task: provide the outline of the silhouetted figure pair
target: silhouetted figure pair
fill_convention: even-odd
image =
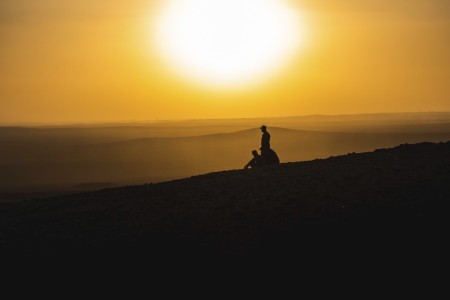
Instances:
[[[264,125],[260,127],[260,128],[263,133],[261,140],[261,154],[260,156],[256,150],[251,151],[254,157],[243,169],[248,169],[249,167],[253,168],[257,168],[262,166],[269,165],[279,164],[280,162],[279,158],[274,150],[270,148],[270,135],[267,131],[267,127]]]

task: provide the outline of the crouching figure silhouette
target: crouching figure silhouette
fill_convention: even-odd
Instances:
[[[248,169],[251,168],[253,169],[261,167],[263,165],[263,161],[261,155],[260,156],[256,150],[254,150],[252,151],[253,157],[245,166],[244,169]]]
[[[266,149],[265,154],[262,158],[263,158],[263,161],[264,165],[272,165],[279,164],[280,162],[279,158],[275,151],[273,149],[269,148],[270,149]]]

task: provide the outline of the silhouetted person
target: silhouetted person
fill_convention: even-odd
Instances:
[[[266,161],[268,161],[270,146],[270,135],[267,131],[267,127],[264,125],[263,124],[260,128],[263,134],[262,133],[261,142],[261,146],[260,151],[261,149],[261,154],[262,158]]]
[[[261,156],[260,156],[256,150],[254,150],[252,151],[253,157],[254,158],[250,160],[244,168],[244,169],[248,169],[250,166],[252,169],[260,167],[263,165],[263,161]]]
[[[264,166],[265,165],[279,164],[280,162],[279,158],[274,150],[270,148],[270,135],[267,131],[267,127],[263,124],[260,128],[263,134],[262,133],[261,142],[261,146],[260,151],[261,149],[261,155],[263,162]]]
[[[270,135],[267,131],[267,127],[264,125],[263,124],[260,128],[263,133],[261,140],[261,148],[260,150],[266,149],[270,148]]]

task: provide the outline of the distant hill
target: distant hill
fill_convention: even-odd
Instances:
[[[237,131],[194,136],[163,137],[157,136],[146,136],[141,129],[119,128],[99,132],[94,127],[92,132],[87,129],[33,129],[15,128],[11,132],[4,128],[0,138],[0,201],[3,193],[4,199],[29,198],[29,193],[87,190],[100,182],[109,183],[103,186],[151,183],[159,182],[227,169],[241,169],[251,157],[251,150],[259,148],[261,133],[259,129],[255,128]],[[372,151],[377,148],[392,147],[401,143],[438,142],[450,140],[450,125],[446,129],[444,124],[440,124],[442,130],[428,130],[430,125],[425,125],[416,131],[356,132],[328,132],[269,127],[272,147],[276,150],[282,162],[308,160],[345,154],[352,152]]]
[[[410,112],[406,113],[383,113],[328,115],[306,115],[302,116],[216,119],[169,120],[133,122],[101,123],[48,125],[38,124],[0,124],[0,138],[4,133],[3,129],[10,132],[14,129],[14,135],[26,135],[30,138],[53,137],[61,137],[70,135],[79,141],[88,139],[101,140],[117,140],[141,137],[169,137],[202,135],[220,132],[231,132],[266,124],[270,126],[291,128],[305,130],[322,131],[361,132],[396,131],[415,131],[426,126],[427,131],[434,130],[441,130],[450,124],[450,112]]]
[[[387,258],[398,261],[431,261],[446,252],[447,203],[450,198],[450,142],[403,145],[390,149],[379,149],[374,152],[351,154],[319,160],[283,164],[279,166],[257,170],[239,170],[219,172],[162,183],[106,189],[98,191],[0,205],[0,250],[3,254],[28,256],[41,255],[57,256],[71,254],[115,257],[124,255],[152,257],[157,259],[256,258],[261,262],[269,258],[288,260],[293,258],[330,260],[363,257],[370,260]],[[244,131],[233,135],[233,140],[240,137],[246,138],[254,131]],[[214,137],[200,137],[214,144]],[[277,136],[290,132],[280,129]],[[128,143],[147,143],[143,140]]]

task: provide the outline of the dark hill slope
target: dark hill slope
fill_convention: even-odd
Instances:
[[[78,191],[78,187],[101,183],[108,183],[118,186],[160,182],[223,170],[242,168],[251,157],[251,151],[260,147],[261,131],[255,128],[250,130],[190,137],[173,137],[167,138],[159,137],[143,138],[125,141],[102,143],[87,143],[90,138],[84,144],[77,140],[81,134],[74,134],[74,140],[70,135],[58,139],[54,137],[45,139],[23,137],[17,141],[7,139],[2,142],[0,137],[0,202],[3,193],[25,192],[31,194],[38,191]],[[382,148],[393,147],[402,143],[437,142],[450,140],[450,127],[441,132],[374,132],[370,133],[354,132],[319,132],[295,130],[274,127],[270,127],[271,145],[283,162],[302,161],[345,154],[349,152],[364,152]]]
[[[277,167],[253,171],[227,171],[158,184],[107,189],[92,193],[76,194],[46,199],[40,199],[0,205],[0,251],[12,254],[65,254],[122,256],[130,253],[155,258],[227,256],[262,257],[266,255],[298,256],[299,252],[320,255],[363,255],[374,252],[401,256],[443,252],[444,230],[448,212],[444,209],[450,198],[450,142],[437,144],[424,143],[380,150],[370,153],[351,154],[322,160],[283,164]]]

